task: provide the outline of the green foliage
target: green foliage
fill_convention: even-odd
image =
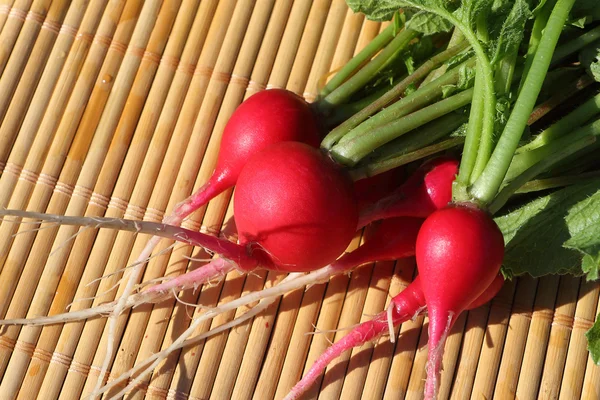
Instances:
[[[535,277],[551,274],[562,274],[585,275],[588,280],[597,279],[600,267],[600,180],[584,185],[575,185],[555,192],[527,203],[508,213],[495,219],[505,237],[506,253],[503,271],[508,276],[528,274]]]

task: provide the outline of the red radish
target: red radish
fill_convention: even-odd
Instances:
[[[408,216],[425,218],[435,211],[448,205],[452,198],[452,185],[458,170],[458,160],[446,157],[440,157],[425,163],[396,191],[361,212],[359,227],[362,227],[375,220],[393,217]]]
[[[446,337],[460,313],[472,303],[492,284],[500,269],[504,254],[504,242],[502,234],[495,222],[487,213],[471,205],[452,205],[435,212],[426,219],[417,237],[416,250],[417,263],[429,316],[429,349],[425,398],[430,399],[435,398],[438,390],[442,359]]]
[[[358,217],[358,212],[351,179],[331,161],[323,156],[319,151],[305,144],[296,142],[285,142],[273,145],[251,158],[240,175],[234,201],[236,224],[240,241],[239,245],[224,239],[164,224],[111,219],[51,216],[7,211],[3,214],[46,219],[65,224],[86,224],[142,232],[150,232],[159,237],[168,237],[198,246],[219,254],[221,257],[185,276],[180,277],[170,284],[158,285],[154,292],[203,284],[236,268],[247,271],[260,267],[291,272],[316,270],[332,262],[345,250],[355,234]],[[130,292],[109,307],[114,314],[132,306],[132,286]],[[53,322],[64,322],[68,316],[55,316]],[[414,237],[410,245],[414,254]],[[92,310],[86,310],[89,316],[94,315]],[[103,306],[101,310],[105,313],[107,308]],[[416,238],[416,228],[412,234]]]
[[[488,288],[474,301],[470,304],[467,310],[475,309],[480,307],[492,300],[500,291],[503,285],[505,280],[502,274],[498,274]]]
[[[346,351],[379,337],[390,330],[390,325],[396,326],[418,315],[426,306],[426,300],[422,288],[421,279],[418,275],[409,286],[391,300],[388,310],[380,313],[370,320],[362,323],[353,329],[345,336],[326,350],[315,362],[308,371],[284,399],[291,400],[299,398],[318,378],[325,369],[329,363]],[[502,275],[498,275],[485,291],[469,305],[466,309],[474,309],[490,301],[499,291],[504,281]]]
[[[240,243],[254,247],[253,255],[272,262],[272,267],[290,272],[315,270],[334,261],[347,247],[355,233],[358,220],[358,211],[351,180],[332,162],[315,149],[305,144],[296,142],[286,142],[273,145],[250,160],[239,175],[234,198],[234,212]]]
[[[251,96],[236,109],[225,126],[216,167],[209,181],[196,192],[176,206],[170,215],[162,219],[165,224],[178,225],[190,214],[224,191],[234,186],[244,166],[253,155],[273,144],[286,141],[296,141],[303,142],[315,147],[319,147],[320,137],[317,122],[308,104],[303,99],[292,92],[281,89],[273,89],[259,92]],[[154,235],[133,264],[144,264],[161,239]],[[129,295],[133,284],[131,278],[124,294]],[[132,278],[139,274],[132,273]]]
[[[177,206],[173,212],[173,217],[182,219],[222,192],[234,186],[241,171],[249,158],[272,144],[287,141],[293,141],[304,142],[318,149],[320,141],[320,135],[316,119],[306,102],[300,97],[294,93],[283,89],[272,89],[259,92],[251,96],[238,107],[232,115],[224,128],[216,167],[209,181],[195,193]]]

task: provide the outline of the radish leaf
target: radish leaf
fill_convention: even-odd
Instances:
[[[503,270],[506,276],[529,274],[535,277],[551,274],[562,274],[585,275],[588,280],[597,279],[600,266],[600,229],[598,224],[600,217],[600,180],[584,185],[575,185],[534,200],[495,219],[504,235],[506,246],[506,251]]]
[[[426,35],[430,35],[438,33],[450,31],[453,27],[453,25],[445,19],[435,14],[424,11],[419,11],[411,17],[407,24],[408,27],[414,30],[422,33]]]
[[[523,38],[526,22],[532,15],[529,6],[525,0],[516,0],[513,6],[508,13],[503,21],[496,44],[494,53],[491,61],[493,65],[498,62],[504,57],[509,54],[511,54],[517,50]]]

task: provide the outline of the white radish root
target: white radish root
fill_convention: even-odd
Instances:
[[[207,338],[235,327],[241,324],[257,315],[267,308],[275,301],[276,297],[268,297],[260,301],[259,304],[247,311],[239,317],[197,336],[190,338],[193,333],[202,322],[207,319],[204,314],[193,322],[188,329],[184,332],[167,348],[155,354],[121,375],[117,378],[107,383],[104,387],[100,388],[97,394],[105,393],[135,376],[135,378],[124,388],[115,395],[110,397],[110,399],[116,399],[120,398],[140,384],[143,378],[153,371],[165,359],[173,352],[181,348],[194,345]]]
[[[99,378],[95,389],[90,396],[94,398],[110,390],[135,376],[133,380],[112,399],[120,397],[140,383],[143,378],[171,353],[183,347],[193,345],[213,335],[232,328],[254,317],[274,302],[277,297],[294,290],[328,281],[332,276],[350,271],[335,263],[310,273],[291,273],[277,285],[255,292],[249,293],[237,299],[212,308],[207,308],[205,312],[194,320],[190,327],[177,338],[169,347],[154,355],[105,385],[103,379]],[[128,294],[112,302],[88,309],[51,316],[46,316],[30,319],[0,320],[0,325],[46,325],[80,320],[98,316],[110,315],[112,323],[126,309],[149,303],[158,303],[176,295],[179,291],[194,288],[208,282],[210,277],[224,276],[238,266],[232,261],[222,258],[213,259],[209,264],[187,273],[160,283],[148,286],[138,293],[132,294],[144,264],[150,255],[143,252],[144,259],[138,257],[129,278],[126,289],[123,294]],[[159,236],[197,246],[193,231],[163,223],[158,223],[109,218],[72,217],[12,210],[0,210],[0,215],[34,219],[55,224],[77,225],[101,228],[124,230],[155,235],[149,241],[158,243]],[[212,330],[190,339],[194,332],[201,323],[224,313],[258,301],[259,304],[235,319]],[[116,324],[110,324],[107,351],[99,377],[105,377],[113,355]]]

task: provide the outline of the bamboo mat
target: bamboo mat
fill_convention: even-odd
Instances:
[[[222,129],[237,105],[250,95],[265,88],[287,88],[313,101],[319,81],[330,71],[342,65],[384,27],[350,12],[343,0],[0,0],[0,206],[59,214],[120,217],[156,221],[207,180],[214,167]],[[326,347],[346,334],[343,330],[379,312],[415,275],[413,260],[362,266],[349,276],[337,276],[328,283],[284,295],[251,321],[170,355],[127,399],[267,399],[282,398]],[[546,277],[539,280],[524,278],[508,283],[491,303],[461,316],[447,342],[440,399],[600,399],[600,370],[588,357],[584,335],[598,311],[599,286],[569,277]],[[114,299],[123,289],[116,289],[117,275],[94,281],[129,264],[142,249],[148,237],[124,232],[85,230],[53,226],[34,232],[31,225],[0,224],[0,318],[18,318],[61,313],[76,298],[70,310],[79,310]],[[94,388],[106,350],[108,330],[105,317],[88,321],[43,327],[9,327],[0,334],[0,399],[75,399],[85,397]],[[396,345],[385,337],[356,349],[336,360],[305,398],[334,399],[422,399],[426,354],[426,317],[402,324]],[[119,341],[109,380],[172,343],[201,311],[172,300],[153,306],[141,306],[119,318],[117,329]],[[260,271],[246,277],[234,272],[222,281],[181,295],[181,301],[213,306],[282,280],[282,273]],[[165,242],[144,271],[143,281],[179,274],[195,265],[188,258],[207,259],[201,250]],[[185,222],[185,227],[233,237],[231,191],[219,196]],[[242,315],[246,308],[220,316],[199,326],[198,335]],[[360,245],[358,236],[350,247]]]

